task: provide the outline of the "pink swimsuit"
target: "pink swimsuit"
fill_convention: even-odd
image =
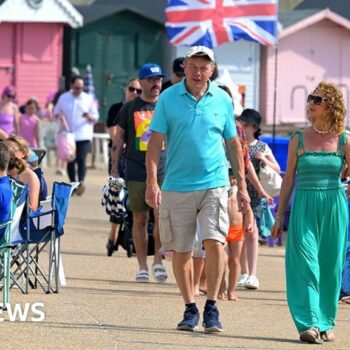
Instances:
[[[14,115],[0,113],[0,129],[1,129],[9,135],[14,133]]]
[[[39,125],[39,121],[37,116],[35,115],[30,116],[30,115],[25,114],[21,116],[20,121],[20,136],[21,136],[28,142],[30,147],[35,148],[39,147],[38,146],[37,139],[37,132]]]

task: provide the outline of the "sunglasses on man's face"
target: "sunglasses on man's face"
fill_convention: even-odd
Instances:
[[[323,97],[310,94],[311,95],[308,95],[307,99],[307,103],[314,103],[316,105],[320,105],[323,101],[327,101],[327,99]]]
[[[7,94],[9,95],[6,95],[8,98],[13,99],[15,98],[15,95]]]
[[[136,87],[129,86],[128,89],[129,92],[132,93],[137,92],[137,94],[141,94],[142,93],[142,89],[134,88]]]

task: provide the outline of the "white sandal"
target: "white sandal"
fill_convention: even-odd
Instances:
[[[148,283],[149,281],[149,274],[147,270],[139,270],[136,274],[136,279],[135,277],[136,282],[141,283]]]
[[[255,289],[253,290],[259,289],[259,281],[257,277],[252,275],[250,276],[249,276],[244,286],[245,288],[250,289]]]
[[[166,281],[168,277],[165,266],[161,264],[154,264],[153,266],[152,264],[152,269],[153,275],[156,281],[162,283],[166,282]]]

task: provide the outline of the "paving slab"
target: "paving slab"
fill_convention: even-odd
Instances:
[[[26,296],[16,289],[12,289],[11,304],[44,303],[45,320],[41,322],[15,322],[5,321],[0,324],[1,349],[16,349],[24,347],[28,349],[109,349],[113,350],[224,349],[280,349],[284,350],[309,349],[310,345],[300,343],[286,304],[284,272],[284,247],[261,247],[259,258],[259,275],[261,287],[258,291],[238,290],[238,302],[218,301],[224,333],[216,335],[206,335],[201,328],[193,333],[175,331],[176,324],[180,321],[184,307],[171,270],[171,262],[164,261],[170,273],[169,280],[166,284],[155,283],[143,284],[133,282],[137,266],[136,257],[127,258],[125,250],[118,251],[111,257],[107,257],[105,246],[109,229],[108,218],[100,204],[102,187],[107,178],[105,171],[89,169],[86,185],[87,191],[82,197],[71,197],[70,206],[64,235],[62,239],[62,256],[67,286],[60,289],[58,294],[44,294],[40,289],[32,290]],[[336,331],[337,341],[332,344],[323,344],[322,349],[348,350],[350,346],[350,305],[340,305]],[[54,180],[63,181],[62,177],[55,177],[53,169],[47,168],[44,172],[50,183]],[[205,296],[200,296],[197,301],[202,311],[205,301]],[[3,318],[8,317],[4,311]],[[150,265],[153,259],[149,258]]]

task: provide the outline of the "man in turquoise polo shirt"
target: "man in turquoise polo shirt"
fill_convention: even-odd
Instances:
[[[186,55],[184,63],[185,79],[164,91],[159,97],[150,128],[152,132],[146,156],[147,179],[146,202],[154,208],[160,207],[160,220],[161,240],[164,250],[173,252],[173,268],[175,277],[186,306],[183,319],[177,326],[178,330],[194,331],[199,325],[199,312],[195,302],[192,277],[193,271],[191,256],[197,221],[207,258],[206,271],[208,288],[207,299],[203,315],[203,325],[206,333],[222,332],[216,301],[225,263],[224,245],[229,226],[227,211],[227,204],[229,183],[226,150],[237,180],[239,189],[238,202],[244,213],[250,201],[246,188],[243,159],[240,143],[234,123],[232,102],[226,93],[210,81],[215,65],[214,51],[202,46],[194,46]],[[161,193],[157,181],[157,170],[159,157],[165,141],[167,152],[166,173]]]

